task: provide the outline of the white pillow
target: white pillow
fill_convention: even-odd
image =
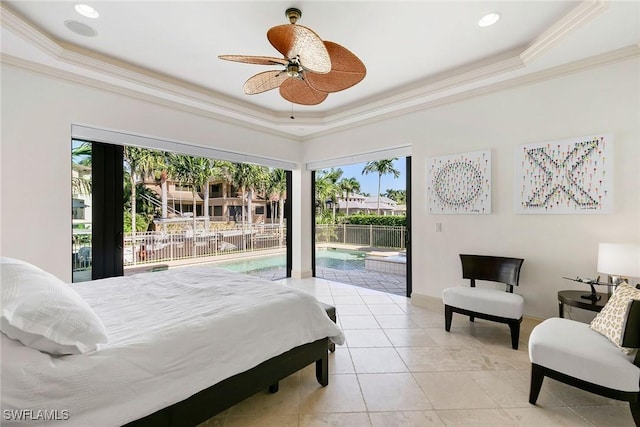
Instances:
[[[640,300],[640,290],[632,286],[625,282],[617,286],[613,294],[603,308],[591,322],[590,328],[602,334],[619,347],[625,354],[630,354],[635,350],[630,348],[621,347],[624,329],[627,321],[629,304],[632,299],[636,300]]]
[[[19,341],[27,346],[53,355],[80,354],[96,349],[98,343],[107,343],[107,336],[103,323],[87,303],[70,286],[54,276],[26,262],[6,257],[0,257],[1,316],[0,328],[8,337]]]

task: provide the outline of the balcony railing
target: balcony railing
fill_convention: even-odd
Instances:
[[[206,232],[198,231],[195,234],[190,230],[177,233],[147,232],[126,233],[124,237],[124,267],[128,266],[148,263],[167,262],[177,260],[215,256],[225,254],[266,250],[286,247],[286,228],[278,225],[263,224],[239,226],[223,230]]]
[[[286,228],[275,224],[255,224],[243,226],[239,225],[223,230],[194,233],[190,230],[172,233],[165,233],[161,231],[149,232],[126,233],[124,237],[124,266],[155,263],[247,252],[255,252],[286,247]],[[406,249],[406,227],[360,225],[320,225],[316,225],[316,243],[339,243],[370,247]],[[91,270],[91,233],[86,233],[81,236],[76,236],[78,241],[73,246],[73,268],[74,272]]]

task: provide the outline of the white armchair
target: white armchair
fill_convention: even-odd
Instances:
[[[533,329],[529,341],[529,354],[532,365],[529,402],[535,405],[545,376],[572,386],[610,398],[629,402],[635,424],[640,426],[640,352],[636,350],[635,355],[626,353],[607,337],[594,330],[587,324],[563,318],[552,318],[544,321]],[[633,299],[628,302],[619,345],[628,349],[640,349],[640,300]]]
[[[445,329],[448,333],[451,327],[453,312],[469,316],[471,323],[477,318],[508,324],[510,328],[512,345],[512,349],[518,349],[520,326],[522,320],[524,301],[523,297],[513,292],[513,287],[518,285],[519,281],[520,270],[524,260],[519,258],[460,254],[462,266],[463,278],[470,279],[470,287],[462,286],[448,288],[443,291],[442,297],[445,308]],[[476,281],[491,281],[506,284],[506,292],[495,289],[482,288],[476,287]]]

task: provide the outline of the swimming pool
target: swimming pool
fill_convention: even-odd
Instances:
[[[330,268],[340,270],[359,270],[365,268],[365,252],[331,249],[321,249],[316,251],[316,267],[323,268]],[[277,269],[286,267],[286,254],[247,258],[215,263],[214,266],[236,272],[247,273],[253,273],[259,271]]]

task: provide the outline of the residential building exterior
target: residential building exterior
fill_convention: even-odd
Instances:
[[[208,216],[211,221],[218,222],[242,222],[243,216],[243,203],[241,190],[225,180],[212,180],[208,183],[209,189],[208,210],[206,216],[204,212],[205,196],[203,191],[198,191],[195,195],[195,213],[196,217]],[[172,180],[167,180],[167,190],[168,218],[174,218],[186,214],[192,214],[194,210],[194,196],[190,187],[182,185]],[[271,201],[277,202],[277,197],[267,200],[264,194],[253,192],[251,207],[252,223],[263,223],[278,222],[277,203],[273,203],[273,209]],[[160,185],[155,182],[146,182],[145,186],[153,191],[160,197],[161,193]],[[248,221],[247,211],[249,206],[245,198],[244,205],[245,220]],[[249,194],[246,192],[245,197]]]
[[[347,214],[347,208],[349,215],[362,214],[378,214],[378,196],[365,196],[358,194],[351,194],[347,197],[338,198],[337,212]],[[380,215],[406,215],[406,207],[397,204],[397,202],[389,198],[383,196],[380,197],[379,212]]]

